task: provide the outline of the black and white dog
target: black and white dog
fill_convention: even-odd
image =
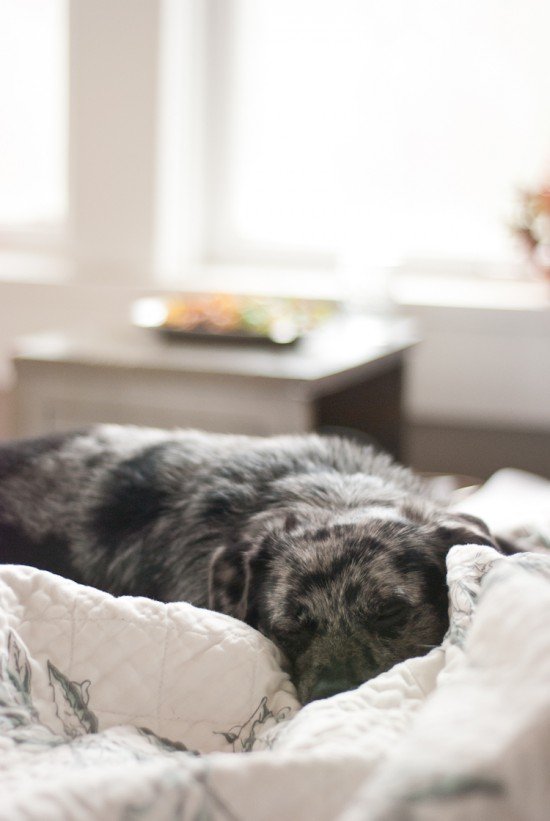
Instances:
[[[241,618],[273,640],[283,651],[303,703],[354,687],[401,660],[424,653],[441,640],[448,626],[445,556],[451,546],[461,543],[497,545],[484,524],[475,518],[452,514],[432,500],[423,481],[385,455],[338,437],[299,436],[257,438],[103,425],[83,431],[0,445],[0,561],[35,565],[113,593],[146,596],[166,602],[182,600]]]

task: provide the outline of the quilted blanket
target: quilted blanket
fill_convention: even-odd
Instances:
[[[241,821],[422,819],[442,821],[460,819],[547,819],[550,792],[550,557],[528,553],[505,559],[487,546],[455,546],[447,556],[452,624],[443,645],[422,658],[410,659],[357,689],[301,708],[275,646],[253,629],[228,617],[181,603],[167,605],[137,598],[118,598],[25,566],[0,566],[0,819],[237,819]]]

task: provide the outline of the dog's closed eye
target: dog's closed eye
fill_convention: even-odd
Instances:
[[[411,613],[411,605],[403,599],[393,599],[385,603],[382,603],[377,610],[368,617],[368,625],[380,633],[390,635],[401,628],[407,621]]]
[[[279,642],[284,645],[302,644],[310,640],[314,634],[318,634],[322,632],[317,621],[305,607],[298,606],[289,611],[283,619],[278,620],[271,625],[270,630],[271,635]]]

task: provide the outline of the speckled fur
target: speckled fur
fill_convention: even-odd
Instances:
[[[480,520],[451,514],[431,499],[423,482],[384,454],[337,437],[291,436],[266,439],[104,425],[79,432],[11,443],[0,448],[0,560],[37,565],[112,593],[149,596],[165,602],[183,600],[241,618],[265,633],[284,651],[301,699],[307,701],[353,687],[400,660],[423,653],[440,642],[447,627],[446,552],[455,543],[494,543]]]

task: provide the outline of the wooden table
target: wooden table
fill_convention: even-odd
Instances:
[[[274,348],[248,344],[168,341],[150,331],[130,327],[83,336],[52,333],[22,338],[16,341],[14,361],[16,372],[16,422],[18,435],[28,436],[100,422],[128,423],[164,427],[193,427],[214,431],[262,435],[305,432],[318,429],[343,428],[370,435],[397,457],[401,452],[403,376],[407,353],[416,340],[413,327],[407,319],[344,315],[291,347]]]

